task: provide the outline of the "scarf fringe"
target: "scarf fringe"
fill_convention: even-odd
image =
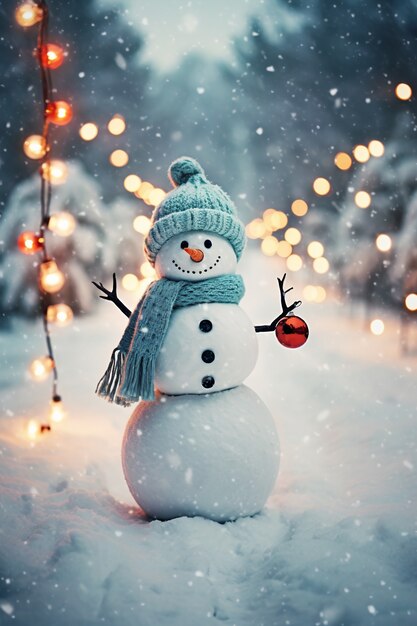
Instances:
[[[128,403],[136,402],[140,399],[145,400],[154,400],[154,386],[155,360],[149,355],[145,354],[141,354],[137,351],[130,351],[126,361],[126,366],[124,369],[124,376],[120,388],[119,397]]]
[[[116,395],[121,381],[126,355],[121,352],[117,347],[112,353],[109,364],[104,374],[97,384],[96,390],[96,394],[110,402],[115,402],[120,405],[119,399]]]

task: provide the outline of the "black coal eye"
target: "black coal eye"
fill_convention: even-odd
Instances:
[[[185,240],[183,241],[182,241],[180,245],[182,249],[188,248],[189,246],[188,242]]]
[[[210,248],[212,247],[212,242],[208,239],[204,241],[204,246],[209,249]]]

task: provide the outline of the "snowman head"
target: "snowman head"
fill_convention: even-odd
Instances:
[[[162,247],[156,257],[155,264],[157,276],[177,280],[184,280],[195,281],[202,280],[236,272],[237,258],[232,246],[225,238],[217,234],[203,231],[189,231],[184,233],[179,233],[168,240]]]
[[[145,241],[145,252],[150,263],[156,267],[158,275],[174,279],[199,280],[234,272],[245,245],[245,230],[237,215],[236,209],[231,199],[220,187],[209,182],[206,177],[202,168],[195,160],[188,157],[183,157],[170,164],[169,177],[174,187],[165,197],[153,212],[151,227]]]

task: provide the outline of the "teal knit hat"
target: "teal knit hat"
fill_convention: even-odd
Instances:
[[[219,186],[212,184],[208,181],[202,168],[197,161],[189,157],[181,157],[173,162],[170,167],[168,173],[169,178],[174,187],[166,196],[153,212],[151,228],[145,240],[144,250],[149,261],[153,266],[157,254],[165,242],[173,236],[183,232],[200,230],[219,234],[230,242],[239,260],[246,242],[244,226],[238,218],[236,209],[230,198]]]

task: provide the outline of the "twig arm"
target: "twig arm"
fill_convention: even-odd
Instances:
[[[286,294],[293,289],[292,287],[286,290],[284,289],[284,283],[286,275],[285,273],[281,280],[279,277],[277,279],[280,292],[280,299],[281,303],[282,311],[279,316],[272,321],[269,325],[263,325],[255,326],[255,332],[271,332],[275,331],[276,326],[280,320],[286,316],[296,308],[301,305],[301,301],[294,301],[291,305],[287,305],[286,300]]]
[[[92,281],[92,284],[106,295],[101,295],[100,298],[113,302],[119,309],[125,315],[129,318],[131,316],[131,312],[129,308],[118,298],[117,293],[117,282],[116,275],[117,274],[113,273],[113,282],[111,291],[105,288],[101,282],[99,283]]]

